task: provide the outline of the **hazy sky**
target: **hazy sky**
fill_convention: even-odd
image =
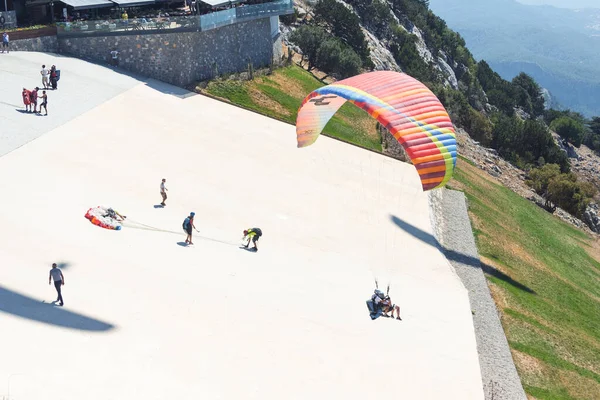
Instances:
[[[557,7],[566,8],[600,8],[600,0],[516,0],[519,2],[525,4],[530,4],[539,5],[543,4],[550,5]]]

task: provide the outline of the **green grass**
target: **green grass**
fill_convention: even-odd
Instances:
[[[449,187],[464,191],[469,203],[469,211],[479,251],[483,260],[505,275],[486,275],[491,291],[501,312],[502,322],[525,390],[532,398],[549,400],[560,399],[600,399],[600,262],[592,256],[594,250],[600,256],[600,246],[584,233],[563,222],[506,188],[498,184],[464,157],[459,156],[459,163]],[[209,84],[207,92],[239,105],[294,124],[298,107],[305,95],[323,84],[300,68],[294,66],[276,70],[273,75],[256,79],[252,82],[216,81]],[[333,136],[373,150],[381,151],[380,139],[375,130],[375,124],[366,113],[352,105],[346,104],[326,127],[325,132]],[[262,102],[256,92],[265,97]]]
[[[454,176],[453,186],[464,191],[469,201],[469,209],[480,254],[489,263],[510,277],[506,279],[488,276],[491,289],[502,313],[502,321],[511,348],[525,357],[516,356],[516,364],[527,393],[538,399],[587,399],[600,398],[600,263],[588,253],[594,244],[586,234],[565,223],[506,188],[493,182],[479,170],[467,163],[461,163]],[[528,362],[518,362],[527,357]],[[536,364],[533,370],[530,364]]]
[[[217,80],[210,82],[204,91],[213,96],[225,99],[234,104],[289,123],[295,123],[298,109],[306,95],[324,85],[320,81],[299,67],[293,65],[275,70],[272,75],[257,77],[253,81]],[[376,122],[366,112],[351,104],[345,104],[329,122],[322,133],[372,150],[381,151],[381,138],[376,129]],[[256,92],[262,94],[261,98],[257,97]],[[289,90],[291,85],[294,90]]]

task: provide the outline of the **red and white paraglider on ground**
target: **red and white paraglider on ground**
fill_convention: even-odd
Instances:
[[[112,209],[107,207],[97,206],[89,209],[84,217],[91,221],[92,224],[99,226],[106,229],[117,230],[121,230],[122,226],[120,222],[110,216]]]

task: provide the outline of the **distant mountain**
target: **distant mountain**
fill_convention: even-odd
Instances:
[[[476,58],[486,60],[504,79],[511,79],[521,71],[531,74],[561,105],[583,113],[588,116],[600,115],[600,9],[589,9],[584,12],[545,6],[524,5],[514,0],[430,0],[430,7],[436,14],[445,19],[449,27],[459,32],[465,39],[469,48]]]

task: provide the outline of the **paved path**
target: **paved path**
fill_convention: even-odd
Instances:
[[[23,120],[38,132],[38,138],[0,158],[3,204],[0,210],[0,255],[3,271],[0,287],[0,396],[10,380],[10,399],[80,400],[133,399],[358,399],[377,398],[430,399],[483,399],[475,336],[467,291],[432,240],[428,201],[411,166],[323,137],[311,148],[296,149],[294,127],[200,96],[186,96],[178,89],[152,81],[144,83],[80,61],[61,59],[65,92],[75,71],[93,71],[76,86],[102,88],[105,102],[66,95],[54,109],[56,130],[37,121],[54,120],[17,113],[14,106],[0,108],[0,117],[14,128],[0,140],[5,152],[25,142],[15,128]],[[384,285],[391,281],[391,296],[401,305],[404,322],[387,319],[370,320],[365,302],[372,292],[374,276]],[[110,204],[128,217],[129,222],[121,232],[96,228],[83,217],[88,207]],[[56,293],[46,283],[49,266],[54,261],[65,264],[64,308],[51,306]],[[253,254],[238,248],[242,229],[254,226],[263,229],[260,252]],[[195,211],[200,232],[193,247],[182,247],[181,223],[189,211]],[[26,74],[14,70],[22,65],[0,57],[1,66],[15,76],[34,76],[45,55],[17,55],[32,62]],[[159,182],[165,176],[169,190],[167,208],[157,208]],[[19,83],[11,91],[0,91],[1,104],[19,104]]]
[[[104,67],[74,59],[51,54],[26,52],[12,52],[8,54],[0,54],[0,86],[1,90],[0,101],[0,156],[5,154],[73,119],[140,83],[141,82],[126,75],[111,73]],[[43,89],[40,71],[43,64],[49,69],[52,64],[62,71],[57,91],[48,90],[48,116],[25,113],[21,95],[23,87],[31,90],[37,86]]]

